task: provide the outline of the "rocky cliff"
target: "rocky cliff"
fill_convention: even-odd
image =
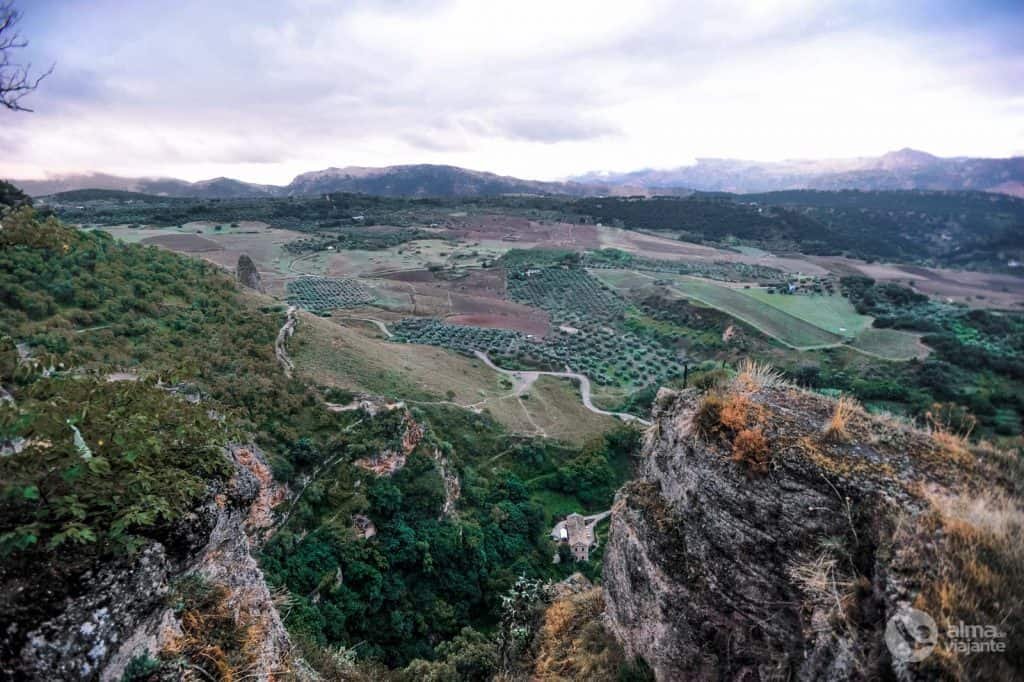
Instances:
[[[130,665],[150,671],[143,679],[205,679],[211,666],[229,677],[244,670],[245,679],[269,681],[284,670],[296,668],[289,658],[289,640],[262,574],[249,549],[255,537],[267,531],[269,506],[282,493],[271,480],[259,451],[252,447],[232,447],[227,455],[234,466],[234,474],[224,487],[211,487],[204,503],[178,525],[180,530],[163,542],[152,541],[133,556],[101,565],[81,576],[49,616],[26,633],[18,633],[13,624],[4,632],[5,646],[20,639],[20,652],[0,668],[3,678],[48,680],[121,680]]]
[[[1021,549],[1020,460],[989,448],[972,447],[948,432],[919,432],[891,418],[872,417],[848,401],[839,402],[788,386],[764,368],[749,367],[729,385],[700,395],[696,390],[660,392],[641,457],[640,476],[618,493],[603,568],[608,623],[629,655],[645,659],[659,680],[728,679],[1020,679],[1022,646],[1008,638],[1006,652],[968,656],[946,633],[959,622],[996,626],[1009,633],[1022,631],[1024,553]],[[916,630],[903,627],[912,608],[928,614],[935,626]]]
[[[246,254],[241,254],[238,259],[236,270],[236,277],[239,283],[246,287],[260,292],[265,294],[265,289],[259,272],[251,257]]]

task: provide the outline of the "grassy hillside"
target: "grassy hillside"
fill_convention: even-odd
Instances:
[[[293,355],[299,372],[316,383],[349,391],[387,395],[413,402],[435,403],[446,402],[487,413],[512,432],[541,435],[581,443],[615,426],[615,418],[595,414],[583,408],[577,388],[568,381],[542,377],[521,397],[516,396],[511,382],[479,361],[446,349],[426,345],[389,343],[374,327],[359,322],[342,324],[303,314],[293,345]]]

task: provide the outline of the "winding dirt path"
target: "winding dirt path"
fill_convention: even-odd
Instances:
[[[513,380],[513,390],[507,397],[520,398],[536,381],[541,376],[548,376],[571,379],[579,383],[582,403],[586,409],[597,414],[615,417],[625,422],[635,422],[648,426],[652,423],[633,414],[607,411],[594,406],[591,397],[591,382],[587,376],[575,372],[527,371],[506,370],[495,365],[486,353],[478,350],[473,353],[494,371],[509,377]],[[344,319],[354,319],[374,324],[390,339],[394,337],[384,321],[367,317],[350,317]],[[472,409],[478,407],[487,400],[471,405],[459,405],[460,407]],[[527,419],[543,434],[542,430],[535,424],[527,411]],[[294,314],[291,307],[289,313]],[[451,401],[438,401],[448,403]]]
[[[286,342],[293,334],[298,321],[296,313],[296,306],[289,306],[287,310],[285,321],[278,333],[275,343],[275,353],[280,364],[281,364],[286,377],[291,378],[294,370],[294,364],[287,353]]]
[[[385,323],[378,319],[368,317],[346,316],[340,316],[340,319],[361,321],[375,325],[388,339],[394,338],[394,334],[390,331]]]
[[[607,411],[594,406],[591,397],[591,382],[585,375],[573,372],[527,371],[516,371],[503,369],[494,364],[485,352],[474,350],[474,354],[490,368],[513,379],[515,386],[514,391],[517,396],[522,394],[541,376],[550,376],[570,379],[579,382],[582,404],[590,411],[598,414],[615,417],[626,422],[634,421],[649,426],[650,422],[632,414]]]

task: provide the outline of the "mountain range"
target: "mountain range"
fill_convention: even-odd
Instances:
[[[647,169],[624,173],[595,172],[573,177],[575,182],[638,186],[651,190],[659,188],[686,188],[699,191],[719,191],[747,193],[800,189],[834,190],[847,189],[872,190],[974,190],[1024,196],[1024,157],[997,159],[960,157],[942,158],[920,151],[906,148],[876,157],[864,157],[849,159],[795,160],[765,162],[709,158],[699,158],[695,164],[671,169]]]
[[[492,196],[506,194],[554,194],[574,196],[648,194],[678,194],[690,191],[723,191],[745,193],[793,189],[928,190],[978,190],[1024,197],[1024,157],[993,159],[960,157],[943,158],[912,149],[904,149],[876,157],[845,159],[768,162],[702,158],[694,164],[670,169],[646,169],[623,173],[592,172],[559,182],[529,180],[444,165],[419,164],[382,167],[334,167],[300,174],[285,186],[255,184],[224,177],[195,182],[171,178],[133,178],[95,173],[56,176],[41,180],[15,180],[11,181],[33,197],[80,189],[106,189],[131,191],[175,197],[218,198],[309,195],[331,192],[352,192],[383,196],[408,197]]]
[[[11,181],[31,196],[41,196],[81,189],[99,189],[129,191],[173,197],[212,198],[233,198],[267,196],[298,196],[337,192],[349,192],[392,197],[492,196],[507,194],[554,194],[580,196],[611,193],[615,189],[599,183],[584,185],[572,182],[550,182],[527,180],[444,165],[419,164],[382,167],[335,167],[299,174],[286,186],[253,184],[225,177],[196,182],[170,178],[133,178],[94,173],[57,176],[41,180],[15,180]]]

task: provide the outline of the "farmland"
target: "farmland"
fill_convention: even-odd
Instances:
[[[758,288],[739,290],[744,294],[827,331],[848,338],[852,338],[871,325],[872,317],[858,314],[848,299],[840,295],[834,294],[791,295],[787,294],[770,293]]]
[[[869,263],[846,255],[802,254],[783,232],[804,224],[743,214],[766,228],[784,228],[774,243],[788,246],[784,253],[773,252],[771,241],[721,235],[694,241],[697,228],[707,236],[721,229],[714,216],[733,207],[701,202],[630,204],[609,226],[577,212],[578,208],[605,210],[588,200],[573,202],[550,198],[424,201],[332,195],[327,201],[281,200],[106,202],[71,211],[123,240],[186,253],[232,270],[243,252],[255,261],[269,294],[320,314],[333,314],[334,323],[351,333],[354,318],[385,320],[395,335],[368,347],[392,362],[377,366],[377,378],[359,380],[365,391],[387,393],[402,384],[392,348],[414,353],[401,367],[414,367],[425,349],[472,363],[474,350],[486,351],[503,368],[577,371],[590,377],[596,401],[602,408],[643,414],[659,385],[680,386],[684,362],[693,370],[710,361],[728,367],[749,356],[768,361],[809,387],[850,391],[869,404],[914,415],[926,413],[932,401],[958,400],[977,408],[987,429],[1015,424],[1017,387],[1004,374],[1018,365],[1018,316],[1012,312],[1024,301],[1024,280],[1005,273],[952,271],[927,264]],[[526,400],[499,395],[482,397],[510,428],[521,433],[553,432],[535,412],[528,420],[522,406],[559,388],[562,399],[577,397],[571,384],[556,381],[551,387],[538,383]],[[889,302],[881,295],[865,303],[839,281],[875,280],[881,293],[910,283],[923,301]],[[456,379],[457,372],[442,372],[423,396],[438,397],[455,390],[460,405],[475,405]],[[710,211],[678,221],[630,224],[631,211],[665,210],[666,219],[690,208]],[[936,388],[950,383],[934,379],[958,372],[956,385],[979,383],[986,388],[968,393]],[[401,394],[418,395],[406,384]],[[982,382],[978,372],[995,372]]]
[[[860,332],[850,345],[857,350],[884,358],[896,360],[908,360],[927,356],[929,349],[921,341],[921,335],[910,332],[888,329],[878,329],[868,328]]]
[[[791,347],[803,350],[838,345],[843,338],[778,308],[764,303],[739,291],[705,280],[682,276],[665,276],[661,279],[669,291],[691,298],[718,309],[751,325],[766,334]],[[602,271],[597,271],[597,276],[611,285],[623,286],[627,282],[634,283],[645,278],[653,281],[655,277],[638,273],[625,273],[610,271],[607,275]]]
[[[374,295],[356,279],[334,279],[315,277],[301,277],[287,284],[287,294],[289,302],[311,312],[320,313],[335,309],[357,307],[374,301]]]

